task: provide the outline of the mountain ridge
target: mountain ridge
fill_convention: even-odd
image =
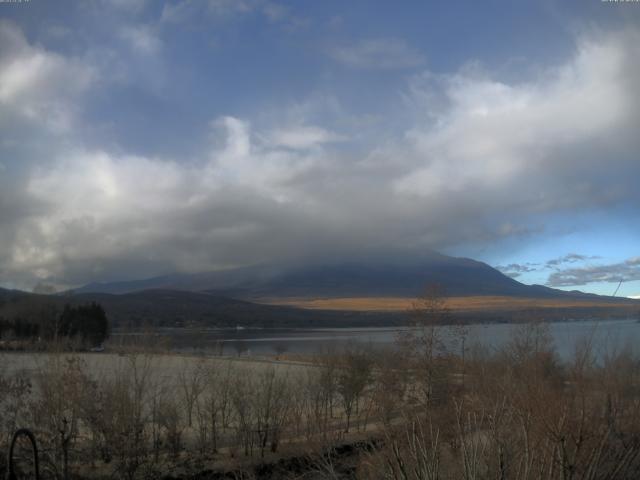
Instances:
[[[0,319],[10,320],[17,318],[35,323],[43,321],[55,321],[55,317],[68,304],[74,306],[96,302],[103,306],[113,328],[176,327],[234,328],[238,326],[258,328],[288,328],[386,325],[400,323],[403,317],[395,313],[373,312],[311,311],[293,306],[261,304],[209,293],[174,290],[150,289],[127,294],[85,293],[70,295],[46,295],[12,290],[5,296],[0,296]]]
[[[278,268],[271,266],[257,266],[190,274],[184,273],[164,275],[138,280],[115,282],[92,283],[73,290],[73,294],[90,293],[102,293],[121,294],[157,289],[203,292],[252,300],[263,298],[294,297],[418,297],[428,284],[440,284],[448,296],[505,296],[539,298],[615,298],[577,291],[564,291],[541,285],[526,285],[506,275],[485,263],[463,257],[452,257],[440,254],[433,254],[414,263],[406,259],[399,261],[359,261],[336,263],[322,263],[296,267]]]

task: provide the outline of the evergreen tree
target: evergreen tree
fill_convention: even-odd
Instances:
[[[94,346],[99,345],[104,342],[109,335],[109,326],[106,314],[102,306],[94,302],[90,304],[73,307],[69,305],[65,305],[64,309],[59,319],[58,326],[58,335],[65,337],[72,338],[79,336],[83,342],[88,343]]]

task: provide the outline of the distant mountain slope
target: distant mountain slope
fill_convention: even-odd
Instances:
[[[340,326],[346,324],[360,324],[379,323],[384,319],[388,324],[389,316],[381,314],[363,314],[359,312],[350,312],[310,311],[293,307],[259,304],[206,293],[171,290],[147,290],[126,294],[83,294],[72,297],[74,302],[81,302],[95,301],[103,305],[114,323],[121,326],[127,325],[140,326],[147,324],[157,326],[177,326],[202,325],[222,327],[287,327]]]
[[[113,326],[118,327],[130,326],[136,328],[145,326],[164,327],[198,326],[203,327],[235,327],[239,326],[264,328],[277,327],[324,327],[354,325],[364,326],[394,323],[400,316],[378,312],[311,311],[290,306],[264,305],[207,293],[172,290],[148,290],[126,294],[89,293],[72,295],[43,295],[5,289],[6,297],[0,292],[0,318],[12,319],[21,318],[30,321],[40,321],[46,317],[51,322],[66,304],[76,305],[97,302],[103,306]]]
[[[261,328],[294,328],[371,326],[404,324],[407,320],[407,310],[392,311],[313,310],[291,306],[261,304],[208,293],[168,290],[147,290],[126,294],[85,294],[75,295],[66,299],[72,303],[98,302],[103,306],[114,325],[139,327],[144,325],[157,326],[254,327]],[[607,301],[592,306],[586,300],[582,306],[564,298],[549,302],[551,306],[541,308],[533,298],[530,302],[522,302],[522,298],[514,299],[499,308],[486,308],[466,310],[452,309],[456,318],[477,321],[520,321],[533,318],[544,318],[548,320],[559,320],[569,318],[592,318],[627,317],[638,314],[640,302],[627,299],[612,299],[604,297]]]
[[[280,269],[269,267],[254,267],[194,274],[179,274],[163,276],[137,281],[90,284],[76,290],[75,293],[104,293],[119,294],[154,289],[166,289],[199,292],[213,292],[217,294],[249,299],[272,297],[333,297],[413,297],[419,295],[426,285],[439,282],[450,296],[511,296],[536,298],[577,297],[594,296],[577,291],[567,292],[538,285],[524,285],[484,263],[466,258],[459,258],[433,253],[414,262],[408,260],[352,262]]]
[[[0,301],[4,301],[18,297],[26,296],[31,294],[29,293],[18,290],[0,288]]]
[[[10,319],[18,317],[29,320],[53,321],[66,303],[76,305],[96,301],[104,307],[113,326],[139,328],[144,326],[161,327],[223,327],[288,328],[390,326],[407,322],[407,310],[403,308],[394,311],[337,309],[329,303],[324,308],[322,303],[312,309],[301,308],[306,304],[293,302],[288,305],[269,305],[240,300],[209,293],[174,290],[145,290],[126,294],[89,293],[70,295],[42,295],[16,291],[7,291],[7,297],[0,297],[0,318]],[[578,302],[561,298],[556,301],[547,301],[545,307],[533,297],[529,303],[526,298],[503,297],[507,300],[497,307],[467,308],[459,309],[454,304],[452,310],[456,318],[474,321],[520,321],[533,318],[543,318],[549,320],[560,320],[570,318],[628,318],[638,314],[640,302],[628,299],[613,299],[604,296],[605,301],[589,302]],[[465,297],[457,297],[454,301],[465,301]],[[380,299],[370,297],[373,302]],[[489,299],[493,297],[475,297]]]
[[[437,283],[443,286],[447,294],[454,296],[477,295],[520,295],[526,287],[485,264],[471,260],[448,257],[441,257],[417,264],[350,264],[321,266],[302,268],[290,271],[253,290],[253,294],[259,296],[312,297],[391,296],[418,296],[428,284]]]

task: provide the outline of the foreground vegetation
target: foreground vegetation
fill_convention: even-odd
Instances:
[[[109,354],[72,353],[68,343],[54,344],[48,353],[6,354],[0,372],[0,448],[6,451],[12,432],[26,426],[34,432],[41,450],[41,470],[46,478],[222,478],[384,478],[408,480],[429,479],[636,479],[640,473],[640,359],[630,350],[596,351],[589,336],[579,345],[571,361],[560,363],[546,323],[522,324],[503,348],[491,351],[469,341],[467,327],[453,322],[445,301],[438,292],[429,293],[411,308],[413,329],[404,331],[393,349],[381,352],[355,343],[339,351],[327,351],[298,362],[253,361],[227,357],[178,357],[148,345]],[[18,450],[19,467],[24,471],[31,469],[28,452]]]

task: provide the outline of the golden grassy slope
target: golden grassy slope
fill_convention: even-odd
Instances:
[[[466,297],[451,297],[447,298],[447,304],[450,309],[456,311],[493,311],[516,310],[535,308],[553,308],[618,307],[629,308],[629,304],[612,302],[611,300],[589,299],[557,299],[493,296],[470,296]],[[263,299],[259,302],[276,305],[286,305],[309,309],[360,311],[402,311],[410,308],[415,299],[403,297],[352,297],[348,298],[278,298]]]

